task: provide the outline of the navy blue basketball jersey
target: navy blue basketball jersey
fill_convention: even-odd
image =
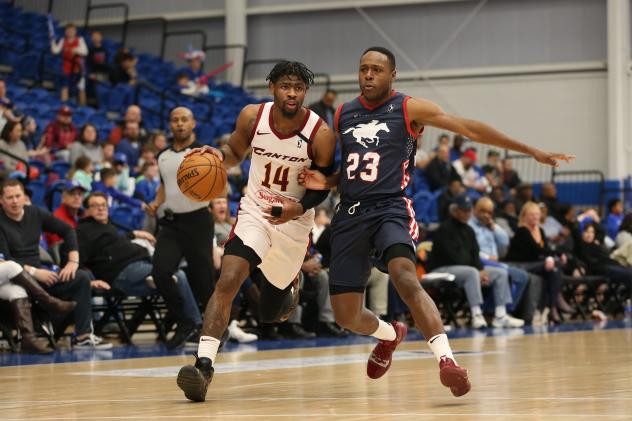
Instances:
[[[342,160],[340,190],[343,202],[373,201],[388,197],[403,196],[414,170],[414,160],[418,134],[412,131],[405,107],[410,97],[393,91],[388,99],[381,103],[373,106],[368,105],[361,96],[341,105],[337,110],[335,124],[341,139],[342,149]]]

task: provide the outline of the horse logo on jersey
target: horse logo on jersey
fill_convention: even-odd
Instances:
[[[368,149],[368,144],[373,144],[374,141],[376,146],[379,146],[379,137],[377,134],[381,131],[390,132],[390,131],[386,123],[381,123],[377,120],[372,120],[371,122],[358,124],[354,127],[350,128],[343,132],[344,135],[351,132],[356,142]]]

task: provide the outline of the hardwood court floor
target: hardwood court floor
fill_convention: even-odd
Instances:
[[[571,419],[632,420],[632,329],[604,330],[521,336],[479,337],[452,340],[453,349],[465,353],[457,356],[459,363],[469,369],[473,388],[465,397],[455,398],[439,383],[437,365],[421,341],[405,342],[398,352],[389,373],[379,381],[366,378],[365,363],[371,344],[269,351],[223,353],[218,360],[217,372],[204,404],[187,402],[175,384],[175,374],[180,366],[191,362],[192,356],[184,356],[8,367],[0,368],[0,420],[103,420],[266,419],[341,419],[364,420],[399,419],[523,419],[528,420]]]

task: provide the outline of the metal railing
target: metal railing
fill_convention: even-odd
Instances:
[[[30,173],[30,167],[31,167],[27,160],[23,159],[20,157],[14,154],[3,149],[0,149],[0,155],[5,155],[23,164],[24,164],[25,172],[25,180],[29,181]]]
[[[216,45],[206,45],[202,48],[205,53],[209,51],[219,50],[238,49],[242,49],[242,61],[244,64],[240,77],[240,81],[239,86],[243,87],[245,71],[245,66],[247,55],[248,49],[246,45],[242,44],[220,44]]]
[[[115,9],[123,9],[123,14],[122,33],[121,40],[122,46],[126,44],[128,22],[129,20],[129,6],[125,3],[115,3],[92,5],[92,0],[88,0],[85,17],[84,24],[84,30],[88,31],[90,16],[92,11],[96,10]]]
[[[201,30],[180,30],[176,31],[168,31],[163,33],[162,37],[160,57],[164,62],[164,58],[166,43],[167,39],[173,36],[196,35],[200,35],[202,42],[202,49],[206,45],[207,37],[205,31]]]

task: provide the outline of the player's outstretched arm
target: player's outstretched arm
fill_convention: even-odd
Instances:
[[[436,104],[427,100],[412,98],[407,103],[407,111],[411,122],[420,127],[426,125],[448,130],[463,135],[474,141],[499,147],[530,155],[539,162],[556,167],[559,166],[558,160],[568,162],[576,156],[560,153],[554,153],[546,152],[520,142],[484,123],[475,120],[471,120],[448,114]]]
[[[260,106],[254,103],[243,108],[238,117],[235,130],[231,135],[227,143],[218,149],[210,146],[204,146],[199,148],[195,148],[188,152],[186,156],[193,154],[211,153],[215,155],[223,161],[224,167],[229,168],[240,164],[245,157],[250,147],[251,134],[256,122],[256,117]]]

